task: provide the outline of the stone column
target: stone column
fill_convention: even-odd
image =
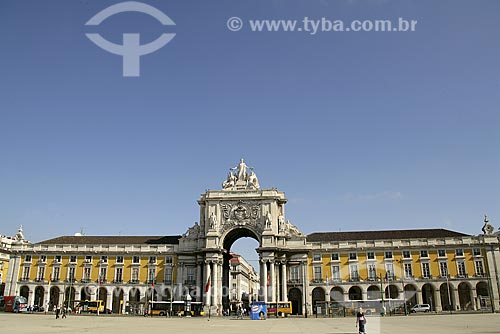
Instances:
[[[211,302],[210,296],[210,292],[212,284],[212,282],[210,282],[210,286],[207,292],[205,289],[208,281],[208,277],[210,276],[210,264],[209,262],[205,262],[205,268],[203,276],[204,277],[203,282],[203,289],[202,293],[204,293],[204,301],[205,305],[210,306]]]
[[[99,287],[99,286],[96,287],[91,290],[90,296],[90,300],[97,300],[97,294]]]
[[[303,262],[302,263],[302,269],[303,285],[303,289],[302,293],[303,297],[303,314],[306,315],[310,316],[309,308],[308,307],[310,302],[309,299],[308,289],[309,281],[309,277],[307,267],[307,260]]]
[[[63,305],[65,300],[65,293],[63,288],[60,288],[59,297],[59,304]]]
[[[270,288],[271,299],[270,297],[271,302],[276,302],[276,289],[275,291],[276,285],[275,269],[275,265],[274,261],[271,261],[270,264],[270,272],[269,274],[271,282],[270,281],[271,289]]]
[[[283,262],[281,265],[281,271],[282,277],[281,275],[282,283],[282,295],[281,300],[284,301],[288,301],[287,288],[287,280],[286,263]]]
[[[417,289],[416,294],[416,303],[418,304],[422,304],[423,302],[422,291],[421,289]]]
[[[474,288],[473,287],[470,291],[470,295],[471,305],[474,311],[478,310],[477,309],[476,297],[476,289]]]
[[[5,289],[4,295],[8,296],[19,295],[19,289],[18,282],[19,276],[21,269],[21,256],[12,254],[10,258],[9,265],[7,269],[7,275],[5,281]]]
[[[34,304],[33,298],[34,294],[34,290],[29,289],[31,290],[29,290],[28,299],[28,306],[30,306]],[[41,306],[46,307],[43,304],[42,305],[38,305]]]
[[[459,297],[458,288],[456,288],[452,286],[450,286],[451,293],[453,294],[452,299],[452,307],[454,307],[454,310],[460,310],[460,302]]]
[[[113,296],[113,294],[111,292],[107,291],[107,296],[106,305],[106,309],[108,309],[112,310]]]
[[[268,289],[267,282],[267,263],[268,262],[264,261],[262,262],[261,263],[261,285],[262,297],[262,301],[266,302],[268,301],[267,296],[267,287]]]
[[[364,300],[364,301],[368,300],[367,295],[367,290],[366,290],[362,288],[361,291],[362,289],[362,300]]]
[[[213,266],[212,273],[213,283],[213,287],[212,291],[213,291],[212,301],[212,305],[217,306],[218,304],[218,265],[217,261],[214,261],[212,265]]]
[[[435,289],[434,291],[433,300],[436,313],[437,312],[441,312],[442,310],[441,298],[440,289]]]
[[[179,263],[178,266],[177,285],[178,289],[177,290],[177,298],[178,300],[182,300],[183,295],[184,277],[184,263]]]
[[[203,301],[203,297],[202,299],[204,289],[203,291],[204,286],[203,285],[202,272],[203,266],[201,261],[197,262],[196,273],[196,285],[200,291],[199,296],[196,296],[197,298],[196,302],[197,301]]]
[[[77,300],[81,300],[81,289],[77,288],[75,288],[75,295],[74,299]]]
[[[130,291],[128,290],[124,290],[123,299],[123,303],[121,311],[121,314],[125,314],[127,303],[128,305],[129,299],[129,295]]]

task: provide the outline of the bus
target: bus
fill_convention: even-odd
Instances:
[[[111,313],[111,311],[106,309],[105,310],[105,305],[103,300],[97,300],[91,301],[85,300],[87,301],[79,301],[76,306],[75,309],[76,313],[97,313],[99,310],[99,313]]]
[[[269,303],[266,303],[267,312],[268,316],[276,315],[276,308],[278,312],[278,315],[284,315],[286,316],[292,314],[292,307],[291,302],[273,302]]]
[[[166,316],[170,315],[174,316],[185,316],[185,301],[148,301],[145,307],[144,316]],[[204,316],[203,303],[199,302],[191,302],[191,311],[190,309],[191,316]]]
[[[174,304],[167,301],[148,301],[146,304],[144,315],[147,316],[165,316],[169,314],[170,314],[170,309],[172,305]]]
[[[21,296],[2,296],[4,297],[0,297],[0,310],[7,312],[26,312],[28,304],[27,305],[27,300],[25,297]]]

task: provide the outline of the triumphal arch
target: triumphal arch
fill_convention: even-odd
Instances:
[[[196,285],[198,291],[202,291],[202,300],[207,306],[228,308],[229,304],[229,272],[230,248],[235,241],[243,237],[251,237],[258,241],[259,246],[256,250],[260,261],[260,288],[258,294],[259,301],[288,301],[287,271],[290,265],[303,265],[301,272],[306,273],[308,248],[305,235],[286,218],[285,208],[286,200],[284,193],[274,188],[262,189],[253,168],[246,165],[242,158],[235,167],[230,168],[220,190],[207,190],[198,201],[200,208],[200,224],[196,223],[180,238],[178,259],[180,267],[197,265]],[[304,283],[302,300],[306,300],[307,279],[300,279]]]

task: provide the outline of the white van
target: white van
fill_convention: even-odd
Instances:
[[[431,310],[431,308],[429,304],[416,304],[409,310],[413,313],[420,312],[430,312]]]

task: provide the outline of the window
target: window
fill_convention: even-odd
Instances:
[[[194,282],[195,278],[194,280],[194,267],[187,267],[187,271],[186,276],[187,280],[191,282]]]
[[[413,276],[412,268],[412,264],[410,263],[404,263],[404,273],[406,278],[412,278]]]
[[[337,253],[332,253],[331,256],[331,260],[334,261],[339,261],[339,254]]]
[[[446,251],[442,249],[439,249],[438,252],[438,257],[446,257]]]
[[[135,264],[139,264],[140,262],[140,257],[138,256],[133,256],[132,263]]]
[[[233,293],[232,295],[232,299],[235,300],[237,299],[237,284],[235,283],[232,284],[232,289]]]
[[[392,259],[393,257],[393,253],[390,251],[386,251],[385,254],[385,258],[388,259]]]
[[[422,277],[427,278],[431,278],[430,269],[430,264],[428,263],[422,263]]]
[[[115,282],[122,282],[123,278],[123,268],[121,267],[116,267],[115,270]],[[133,268],[136,269],[138,270],[138,268]]]
[[[394,264],[392,263],[386,263],[385,265],[386,273],[386,277],[389,281],[391,279],[395,279],[394,266]]]
[[[410,257],[411,259],[411,252],[409,251],[403,251],[402,254],[403,258],[409,259]]]
[[[83,268],[83,276],[82,280],[85,281],[90,281],[91,269],[91,267],[87,267],[89,266]]]
[[[315,254],[313,254],[313,261],[317,262],[321,262],[321,254],[317,253]]]
[[[24,268],[23,266],[22,280],[29,280],[30,272],[30,268],[29,266],[25,266]]]
[[[173,257],[171,256],[166,256],[165,259],[165,263],[168,264],[173,264]]]
[[[373,252],[368,252],[367,255],[367,259],[371,260],[375,259],[375,253]]]
[[[75,267],[69,267],[68,270],[68,280],[70,281],[74,281],[75,277]]]
[[[149,259],[149,264],[156,264],[156,257],[154,256],[150,256]]]
[[[156,275],[156,268],[149,268],[148,271],[148,283],[151,283],[155,281]]]
[[[60,266],[57,266],[53,268],[52,280],[55,281],[59,281],[60,277]]]
[[[447,277],[448,275],[448,266],[447,262],[441,261],[443,262],[439,262],[440,274],[443,277]]]
[[[123,264],[124,262],[124,257],[122,256],[117,256],[116,259],[116,263]]]
[[[464,256],[464,252],[463,249],[456,249],[456,253],[455,251],[456,256],[460,256],[458,257]]]
[[[131,270],[131,281],[135,283],[139,281],[140,280],[139,273],[139,268],[135,267],[134,266]],[[170,275],[171,277],[171,273],[170,271]]]
[[[332,279],[336,281],[339,281],[341,279],[340,274],[340,266],[338,265],[333,265],[332,268]]]
[[[45,272],[45,267],[43,266],[39,267],[38,268],[37,279],[38,281],[42,281],[44,280]]]
[[[47,258],[46,255],[41,255],[40,258],[40,262],[46,262]]]
[[[76,263],[77,261],[77,256],[72,255],[71,257],[70,255],[70,262],[72,263]]]
[[[290,280],[294,283],[296,283],[300,282],[300,273],[299,266],[295,265],[290,267]]]
[[[85,262],[87,263],[91,263],[92,261],[92,256],[85,256]]]
[[[100,283],[106,282],[107,272],[107,267],[101,267],[99,273],[99,278],[98,278]]]
[[[350,267],[350,279],[353,281],[358,281],[359,279],[358,269],[358,265],[356,264],[352,264],[348,267]]]
[[[377,279],[377,275],[376,264],[374,263],[369,263],[368,266],[368,279],[373,281]]]
[[[349,260],[357,260],[357,253],[353,252],[351,253],[349,253]]]
[[[458,276],[461,277],[466,277],[466,271],[465,262],[463,261],[458,261],[457,264]]]
[[[172,283],[172,269],[171,267],[167,267],[166,269],[165,267],[165,277],[164,279],[165,283],[170,284]],[[134,268],[137,270],[138,272],[138,268]]]
[[[317,281],[321,281],[322,279],[322,270],[321,266],[315,266],[313,267],[314,271],[314,280]]]
[[[476,275],[480,276],[484,276],[484,271],[483,262],[480,260],[476,260],[475,263]]]
[[[108,261],[108,257],[106,256],[101,256],[101,263],[107,263]]]
[[[32,260],[32,256],[30,255],[25,255],[25,262],[31,262]]]
[[[480,248],[474,248],[473,251],[473,255],[476,256],[480,256],[482,255],[481,250]]]
[[[420,253],[420,257],[424,258],[428,258],[428,251],[426,250],[421,250]]]

